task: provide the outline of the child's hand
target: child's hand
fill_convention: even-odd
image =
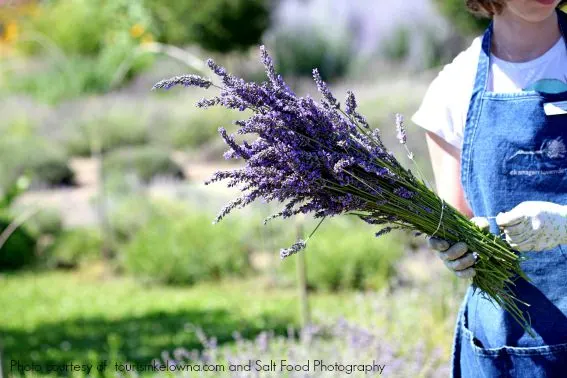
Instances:
[[[511,247],[519,251],[542,251],[554,248],[561,244],[567,243],[567,207],[555,203],[540,201],[524,201],[508,212],[498,214],[496,218],[496,222],[506,235],[506,239]]]

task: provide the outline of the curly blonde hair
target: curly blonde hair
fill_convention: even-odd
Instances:
[[[487,17],[491,17],[496,14],[500,14],[505,6],[507,0],[465,0],[467,8],[473,13],[479,15]],[[559,5],[567,4],[567,0],[562,0]]]

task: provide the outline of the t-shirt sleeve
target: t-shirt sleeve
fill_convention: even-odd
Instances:
[[[459,96],[455,92],[455,86],[451,87],[448,83],[448,76],[445,68],[430,85],[426,93],[418,110],[411,119],[415,124],[437,135],[450,144],[460,149],[462,148],[462,133],[459,127],[459,117],[456,113],[455,105],[455,99],[450,96]]]
[[[412,121],[419,126],[437,135],[458,149],[462,149],[464,130],[469,106],[472,95],[482,41],[482,37],[476,37],[469,48],[462,52],[450,63],[446,65],[430,85],[417,112],[412,116]]]

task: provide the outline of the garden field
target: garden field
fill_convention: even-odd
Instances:
[[[318,230],[303,253],[281,261],[278,251],[309,235],[319,222],[307,216],[262,223],[265,218],[282,210],[282,204],[259,201],[213,225],[217,212],[239,192],[221,183],[203,184],[216,170],[241,167],[243,162],[223,159],[226,147],[218,132],[219,126],[235,133],[234,121],[250,114],[218,108],[199,109],[195,105],[206,93],[193,88],[150,91],[160,79],[187,73],[209,75],[204,63],[209,56],[250,82],[267,80],[260,61],[259,46],[265,44],[291,88],[299,95],[318,96],[311,70],[316,67],[342,103],[348,89],[356,93],[359,109],[401,163],[429,183],[434,183],[423,131],[409,121],[437,72],[468,39],[476,24],[467,18],[457,33],[441,16],[434,2],[424,1],[412,14],[411,23],[367,29],[378,12],[364,12],[364,2],[351,9],[342,1],[335,1],[342,18],[330,18],[332,7],[318,16],[312,13],[318,2],[231,1],[122,0],[93,2],[88,0],[18,0],[0,3],[0,377],[233,376],[250,377],[365,376],[364,367],[380,365],[375,373],[390,377],[448,377],[453,328],[456,313],[467,284],[454,278],[427,246],[425,237],[399,231],[375,239],[378,229],[349,214],[328,220]],[[405,114],[409,149],[416,156],[413,163],[396,136],[395,113]],[[281,370],[282,360],[297,367],[323,360],[326,370]],[[241,366],[241,371],[201,371],[206,366]],[[402,20],[407,8],[390,9],[392,19]],[[244,370],[257,362],[266,369],[257,372]],[[192,372],[179,370],[183,366],[197,369]],[[453,9],[441,7],[450,18]],[[269,370],[273,360],[279,370]]]
[[[462,287],[453,282],[438,266],[432,266],[443,279],[422,277],[422,281],[373,292],[316,293],[309,297],[314,323],[334,330],[341,326],[350,328],[331,338],[317,335],[316,341],[304,339],[309,327],[300,328],[297,294],[295,287],[275,287],[268,279],[259,277],[242,280],[230,280],[220,283],[202,283],[189,288],[156,285],[148,286],[127,278],[105,278],[102,267],[95,265],[75,272],[45,272],[3,276],[0,282],[2,289],[0,293],[3,309],[0,319],[5,370],[10,375],[22,375],[10,369],[12,359],[27,364],[63,366],[67,363],[96,364],[104,360],[120,364],[148,364],[155,360],[161,361],[173,360],[182,347],[189,357],[196,350],[200,359],[213,350],[228,351],[237,359],[278,360],[289,357],[291,348],[307,348],[309,343],[316,343],[312,349],[321,354],[320,358],[328,361],[353,359],[359,363],[375,360],[385,365],[389,376],[414,376],[428,377],[446,370],[450,350],[452,326]],[[376,336],[370,342],[375,348],[363,348],[360,334]],[[297,360],[316,358],[304,352]],[[286,338],[288,345],[283,347],[277,337]],[[259,345],[265,337],[271,338],[266,346]],[[335,346],[331,353],[326,350],[325,343]],[[251,341],[243,347],[240,338]],[[105,376],[114,376],[110,367]],[[209,345],[212,337],[215,345]],[[412,269],[408,262],[408,273]]]

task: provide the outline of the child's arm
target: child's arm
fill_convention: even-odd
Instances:
[[[448,203],[467,216],[472,217],[473,213],[466,201],[460,178],[460,150],[450,144],[435,134],[429,131],[425,133],[432,165],[438,195]]]

